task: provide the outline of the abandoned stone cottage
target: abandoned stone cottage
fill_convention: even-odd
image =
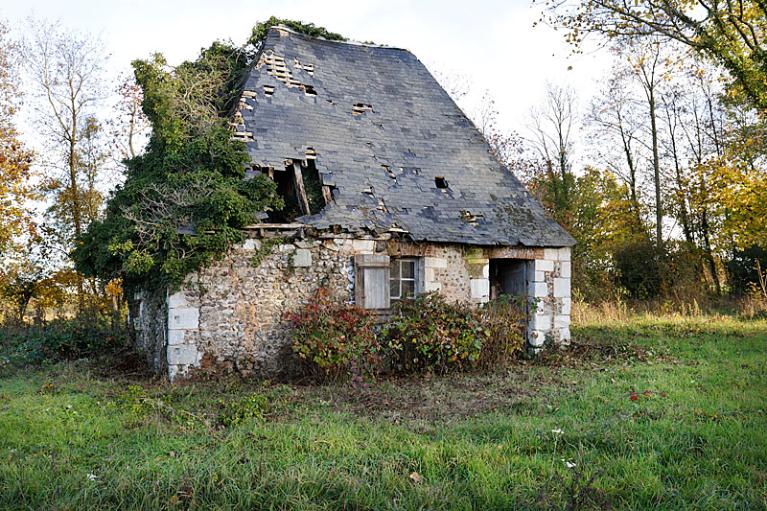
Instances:
[[[276,182],[287,206],[249,229],[247,240],[218,262],[187,278],[181,289],[138,292],[129,305],[136,341],[154,369],[172,379],[200,371],[235,371],[249,376],[279,373],[291,340],[282,313],[299,308],[323,284],[341,299],[384,312],[394,301],[425,292],[439,292],[448,299],[482,304],[502,293],[527,296],[538,303],[529,317],[527,335],[530,346],[569,342],[571,247],[575,240],[550,218],[511,172],[495,160],[481,134],[415,56],[404,49],[313,39],[278,26],[271,29],[246,82],[233,123],[236,137],[246,142],[253,162],[248,174],[265,173]]]

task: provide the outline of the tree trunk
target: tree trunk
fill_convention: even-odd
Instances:
[[[656,245],[659,251],[663,248],[662,228],[663,215],[661,199],[660,164],[659,157],[657,119],[655,97],[653,88],[648,89],[648,99],[650,115],[652,143],[655,195],[656,215]]]

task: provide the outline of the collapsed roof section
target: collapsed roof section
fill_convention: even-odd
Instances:
[[[306,214],[298,219],[317,229],[339,229],[344,231],[399,232],[416,240],[484,245],[571,246],[575,240],[549,216],[511,173],[494,159],[483,137],[416,57],[404,49],[329,41],[300,35],[280,26],[270,29],[258,59],[247,80],[235,120],[235,137],[245,141],[255,169],[249,172],[293,172],[297,162],[310,162],[317,171],[327,205],[317,214]]]

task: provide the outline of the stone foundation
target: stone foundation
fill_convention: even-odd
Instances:
[[[203,271],[189,276],[179,291],[137,294],[131,308],[137,343],[154,369],[172,379],[199,372],[236,373],[246,376],[269,376],[289,370],[284,363],[290,352],[290,332],[282,317],[286,312],[296,310],[308,301],[319,286],[325,286],[339,299],[352,303],[354,299],[355,256],[365,254],[419,258],[422,277],[419,289],[424,292],[438,292],[449,300],[481,304],[489,301],[491,293],[490,259],[520,259],[526,266],[528,296],[534,307],[528,326],[529,345],[537,350],[546,342],[569,343],[570,295],[570,249],[543,249],[511,247],[468,247],[464,245],[403,242],[383,239],[336,238],[308,239],[275,242],[271,239],[249,239]]]

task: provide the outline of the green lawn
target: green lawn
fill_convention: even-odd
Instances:
[[[21,371],[6,368],[0,375],[0,509],[484,509],[767,509],[767,322],[708,317],[695,319],[637,319],[631,322],[581,326],[573,330],[578,346],[567,352],[516,365],[502,373],[381,381],[367,388],[298,386],[227,381],[172,386],[125,374],[109,374],[98,365],[82,362]]]

